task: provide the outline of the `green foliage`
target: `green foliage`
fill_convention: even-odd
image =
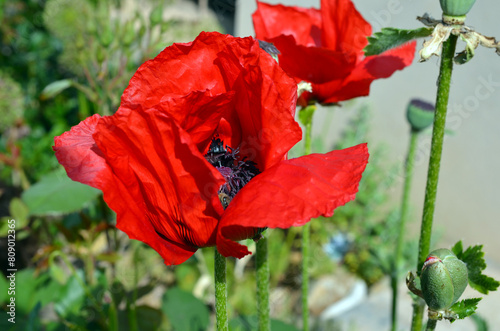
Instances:
[[[372,36],[368,38],[369,44],[364,48],[365,56],[377,55],[382,53],[390,49],[401,45],[412,40],[417,38],[426,37],[432,34],[432,28],[424,27],[412,30],[406,30],[389,27],[387,28],[382,28],[381,32],[377,32]]]
[[[81,281],[76,278],[78,277],[82,279],[84,274],[80,273],[70,277],[67,282],[61,289],[60,294],[54,304],[54,308],[56,313],[61,317],[67,319],[79,315],[81,308],[85,301],[86,297],[84,289],[81,284]]]
[[[370,160],[363,174],[355,200],[336,210],[332,220],[336,227],[327,233],[345,233],[353,239],[344,257],[343,261],[348,270],[361,278],[370,286],[376,283],[384,277],[392,272],[392,263],[399,219],[399,212],[393,208],[388,208],[389,198],[388,192],[397,176],[394,166],[386,163],[386,152],[382,146],[370,146]],[[368,140],[369,122],[369,110],[362,106],[345,129],[334,149],[346,148]],[[403,269],[409,266],[414,258],[411,253],[415,243],[407,243],[403,249],[404,261]]]
[[[170,288],[164,293],[162,305],[162,310],[170,320],[170,322],[175,330],[196,331],[206,330],[209,323],[209,314],[208,309],[205,304],[191,294],[178,288]]]
[[[466,299],[458,302],[453,305],[450,309],[456,316],[457,319],[463,319],[474,314],[477,308],[477,305],[481,298],[475,298],[471,299]],[[451,319],[451,322],[453,322],[453,319]]]
[[[0,70],[0,118],[2,119],[0,122],[0,133],[4,132],[8,128],[13,126],[22,119],[24,111],[24,96],[20,84],[15,81],[6,73]]]
[[[22,194],[22,199],[27,206],[31,215],[41,216],[46,215],[64,215],[82,209],[90,203],[100,194],[99,190],[93,188],[71,180],[62,171],[58,170],[44,176],[40,181],[32,186]]]
[[[453,246],[452,250],[458,258],[467,264],[468,273],[470,286],[481,293],[486,294],[490,291],[496,291],[500,283],[500,282],[490,277],[483,274],[482,272],[486,267],[486,263],[484,259],[484,253],[482,250],[483,245],[477,245],[469,247],[463,252],[463,243],[460,241]]]
[[[62,79],[64,80],[59,80],[51,83],[44,88],[40,95],[41,100],[42,99],[49,99],[54,97],[58,94],[62,92],[64,90],[72,86],[72,81],[69,79]]]
[[[257,316],[247,316],[241,315],[236,318],[233,318],[229,323],[229,329],[233,331],[253,331],[257,329],[258,324],[258,320]],[[271,324],[270,328],[274,331],[297,331],[300,330],[291,325],[275,319],[271,319]]]

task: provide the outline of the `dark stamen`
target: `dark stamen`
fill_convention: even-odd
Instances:
[[[260,172],[257,168],[255,163],[239,156],[239,148],[233,149],[228,146],[224,146],[223,142],[219,137],[213,138],[208,151],[205,157],[223,176],[226,181],[219,189],[219,197],[224,208],[226,208],[229,203],[234,197],[238,191]]]

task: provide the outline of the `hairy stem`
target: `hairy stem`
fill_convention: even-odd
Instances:
[[[215,261],[214,265],[215,285],[215,295],[216,317],[216,323],[218,331],[227,331],[228,329],[227,304],[227,297],[226,274],[226,258],[219,253],[215,247]]]
[[[436,111],[434,121],[431,147],[429,165],[422,220],[419,247],[419,251],[417,265],[417,272],[420,276],[420,270],[430,250],[430,246],[433,218],[435,206],[440,165],[444,136],[446,118],[453,64],[453,60],[458,36],[450,35],[449,39],[444,42],[443,46],[438,84],[438,88],[436,102]],[[412,323],[412,331],[421,331],[423,312],[424,307],[420,306],[415,306],[420,311],[414,311],[414,315]]]
[[[308,300],[309,276],[308,269],[309,265],[310,235],[310,224],[306,223],[303,227],[302,240],[302,307],[303,329],[305,331],[309,331],[309,319]],[[307,155],[311,153],[312,137],[312,119],[317,105],[310,105],[300,110],[299,117],[302,123],[305,127],[304,150],[304,154]]]
[[[435,330],[437,324],[437,320],[431,319],[429,319],[427,323],[426,330],[427,331],[431,331]]]
[[[410,196],[414,161],[419,132],[412,130],[410,140],[408,152],[405,167],[405,177],[403,195],[401,205],[397,244],[393,262],[394,264],[391,275],[392,299],[392,330],[397,331],[397,312],[398,290],[398,280],[400,275],[403,247],[404,244],[405,224],[408,217]]]
[[[267,238],[264,236],[256,242],[256,247],[257,289],[257,299],[258,319],[259,331],[270,331],[269,302],[269,280],[270,276],[268,258],[268,247]]]

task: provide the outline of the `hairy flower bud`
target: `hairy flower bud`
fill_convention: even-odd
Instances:
[[[462,16],[466,15],[474,4],[476,0],[440,0],[440,4],[444,14],[450,16]]]
[[[466,287],[468,282],[468,274],[466,264],[460,260],[448,249],[437,249],[429,254],[422,269],[421,278],[421,284],[423,296],[430,309],[435,310],[445,310],[449,308],[459,299]]]

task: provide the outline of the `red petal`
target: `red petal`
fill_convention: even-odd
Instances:
[[[122,107],[120,112],[111,117],[104,118],[98,125],[94,137],[97,145],[104,155],[113,172],[134,199],[129,202],[137,204],[144,215],[139,219],[123,219],[118,215],[117,226],[127,233],[136,235],[145,224],[149,224],[164,237],[179,245],[195,248],[214,245],[214,233],[219,217],[217,190],[225,181],[215,168],[208,163],[192,142],[188,134],[176,125],[174,120],[155,109],[128,112]]]
[[[237,135],[241,140],[239,144],[235,144],[237,138],[231,137],[232,145],[228,142],[232,148],[239,147],[241,155],[257,163],[259,170],[264,170],[283,159],[290,148],[300,140],[302,135],[301,130],[293,116],[295,112],[297,87],[295,81],[287,75],[279,66],[274,59],[259,47],[258,42],[249,37],[228,45],[219,55],[218,62],[224,75],[226,83],[230,89],[236,91],[235,100],[236,113],[231,117],[226,118],[227,124],[221,123],[225,132],[228,126],[232,128],[232,133]]]
[[[185,96],[172,96],[164,97],[158,109],[167,114],[175,120],[179,126],[189,134],[193,142],[198,146],[198,150],[204,154],[210,143],[218,127],[223,115],[227,115],[234,110],[234,97],[235,93],[233,91],[218,95],[214,97],[209,95],[208,91],[195,91]]]
[[[60,136],[54,138],[55,144],[53,148],[56,157],[59,163],[64,166],[68,175],[71,179],[91,186],[103,190],[112,174],[105,160],[96,145],[92,136],[95,131],[95,127],[102,117],[97,114],[86,119],[69,131],[64,133]]]
[[[361,15],[356,9],[351,0],[321,0],[321,12],[323,25],[322,28],[322,46],[336,51],[358,53],[366,46],[368,42],[366,37],[371,35],[372,29],[370,25]]]
[[[356,63],[357,57],[355,54],[336,51],[324,48],[312,47],[308,47],[297,45],[291,36],[286,36],[282,35],[273,39],[269,39],[280,51],[279,61],[281,67],[291,76],[308,82],[319,84],[325,83],[333,80],[345,78],[353,69]]]
[[[293,36],[294,40],[300,45],[309,46],[321,46],[321,14],[319,10],[314,8],[289,7],[281,5],[271,5],[257,1],[257,11],[252,15],[256,38],[262,40],[266,40],[271,39],[280,35],[284,35]]]
[[[351,99],[355,97],[364,96],[369,94],[371,84],[374,80],[389,77],[397,70],[401,70],[412,63],[415,53],[416,41],[410,43],[375,56],[369,56],[359,63],[349,76],[344,81],[334,81],[321,85],[313,84],[313,93],[316,98],[323,103],[332,103]]]
[[[188,247],[164,240],[160,236],[149,222],[145,220],[145,212],[143,206],[138,198],[132,194],[119,178],[115,175],[107,163],[102,152],[97,146],[92,136],[98,123],[102,118],[98,115],[94,115],[55,139],[54,151],[58,160],[65,168],[70,178],[74,180],[94,187],[103,191],[105,202],[116,212],[120,228],[129,234],[130,238],[143,241],[157,251],[164,259],[167,265],[180,264],[189,258],[196,250],[192,247]]]
[[[144,63],[137,71],[130,81],[129,85],[122,95],[121,105],[133,109],[139,105],[146,109],[158,104],[168,95],[186,95],[193,91],[204,91],[208,89],[213,96],[226,92],[223,79],[217,68],[213,63],[218,53],[229,42],[236,38],[215,32],[202,32],[193,42],[184,44],[177,43],[164,49],[157,57]]]
[[[314,218],[322,215],[327,217],[333,214],[334,209],[354,199],[359,183],[368,160],[368,151],[365,143],[357,146],[324,154],[313,154],[295,159],[284,161],[256,176],[235,196],[222,216],[217,234],[217,248],[222,255],[240,258],[249,253],[247,248],[231,240],[230,234],[243,231],[242,227],[256,228],[275,227],[285,228],[302,225]]]

